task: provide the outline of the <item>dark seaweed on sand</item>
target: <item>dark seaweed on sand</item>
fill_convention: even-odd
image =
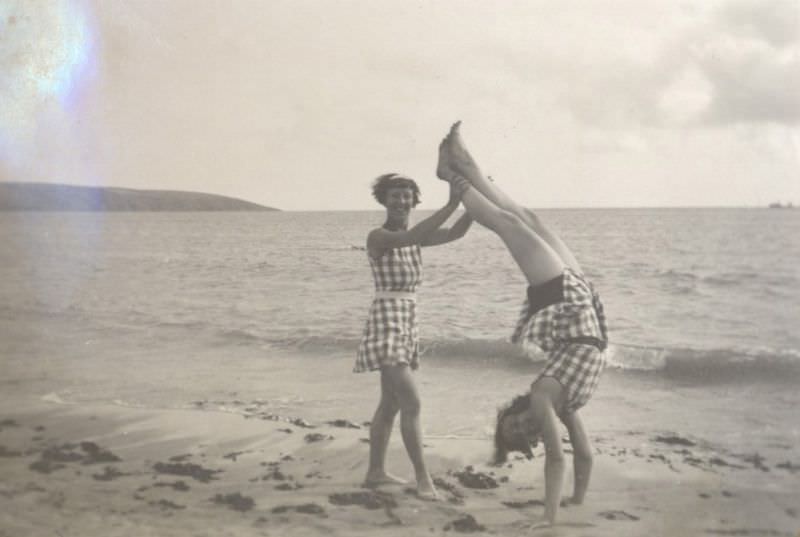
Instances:
[[[199,481],[206,483],[216,478],[213,475],[222,472],[219,470],[212,470],[204,468],[196,464],[190,463],[167,463],[159,462],[153,465],[153,469],[158,473],[167,474],[187,476]]]
[[[253,499],[249,497],[241,495],[241,494],[237,492],[225,495],[217,494],[211,499],[215,503],[226,505],[235,510],[242,512],[248,511],[254,507],[255,503]]]

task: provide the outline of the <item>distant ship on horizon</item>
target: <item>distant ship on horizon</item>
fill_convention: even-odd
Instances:
[[[790,202],[785,203],[787,204],[783,204],[779,202],[773,202],[769,204],[768,208],[773,209],[790,209],[794,208],[793,204]]]

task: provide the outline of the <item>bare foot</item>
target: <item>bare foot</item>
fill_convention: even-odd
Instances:
[[[482,177],[482,173],[477,164],[467,149],[461,136],[460,131],[461,122],[457,121],[452,126],[450,131],[444,141],[445,150],[447,157],[448,166],[457,173],[463,176],[471,182],[477,177]],[[442,151],[440,147],[440,156]]]
[[[407,481],[403,479],[385,472],[384,473],[367,476],[364,481],[363,486],[367,488],[373,488],[385,485],[398,485],[407,484]]]
[[[417,491],[416,490],[417,497],[423,500],[430,501],[438,501],[440,498],[437,491],[429,477],[425,479],[418,480]]]
[[[453,168],[450,162],[449,148],[447,147],[448,143],[448,139],[446,136],[439,145],[439,154],[436,172],[437,177],[442,180],[448,182],[452,179],[456,172]]]
[[[439,493],[435,490],[417,490],[416,494],[419,499],[426,501],[438,501],[441,499],[438,494]]]

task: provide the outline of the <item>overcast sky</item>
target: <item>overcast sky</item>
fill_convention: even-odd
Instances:
[[[778,201],[800,203],[800,2],[795,0],[669,1],[643,0],[596,1],[302,0],[3,0],[0,4],[0,179],[211,192],[290,210],[374,209],[368,186],[376,175],[395,170],[417,178],[423,190],[423,208],[435,208],[446,199],[446,187],[434,177],[437,144],[454,119],[463,119],[463,135],[480,164],[517,199],[532,207],[661,206],[756,206]]]

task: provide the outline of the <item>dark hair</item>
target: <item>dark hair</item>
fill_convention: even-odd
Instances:
[[[530,444],[526,438],[520,436],[507,443],[502,432],[502,423],[504,419],[512,415],[521,413],[529,409],[531,405],[530,394],[526,393],[514,398],[511,403],[502,408],[498,411],[494,437],[494,444],[495,450],[493,459],[493,463],[497,465],[506,462],[508,453],[512,451],[520,451],[529,459],[533,458],[533,453]]]
[[[386,199],[386,195],[389,189],[394,188],[408,188],[412,190],[413,194],[413,205],[414,207],[420,203],[420,189],[414,180],[397,173],[390,173],[379,176],[375,179],[372,185],[372,193],[374,197],[380,204],[385,205]]]

